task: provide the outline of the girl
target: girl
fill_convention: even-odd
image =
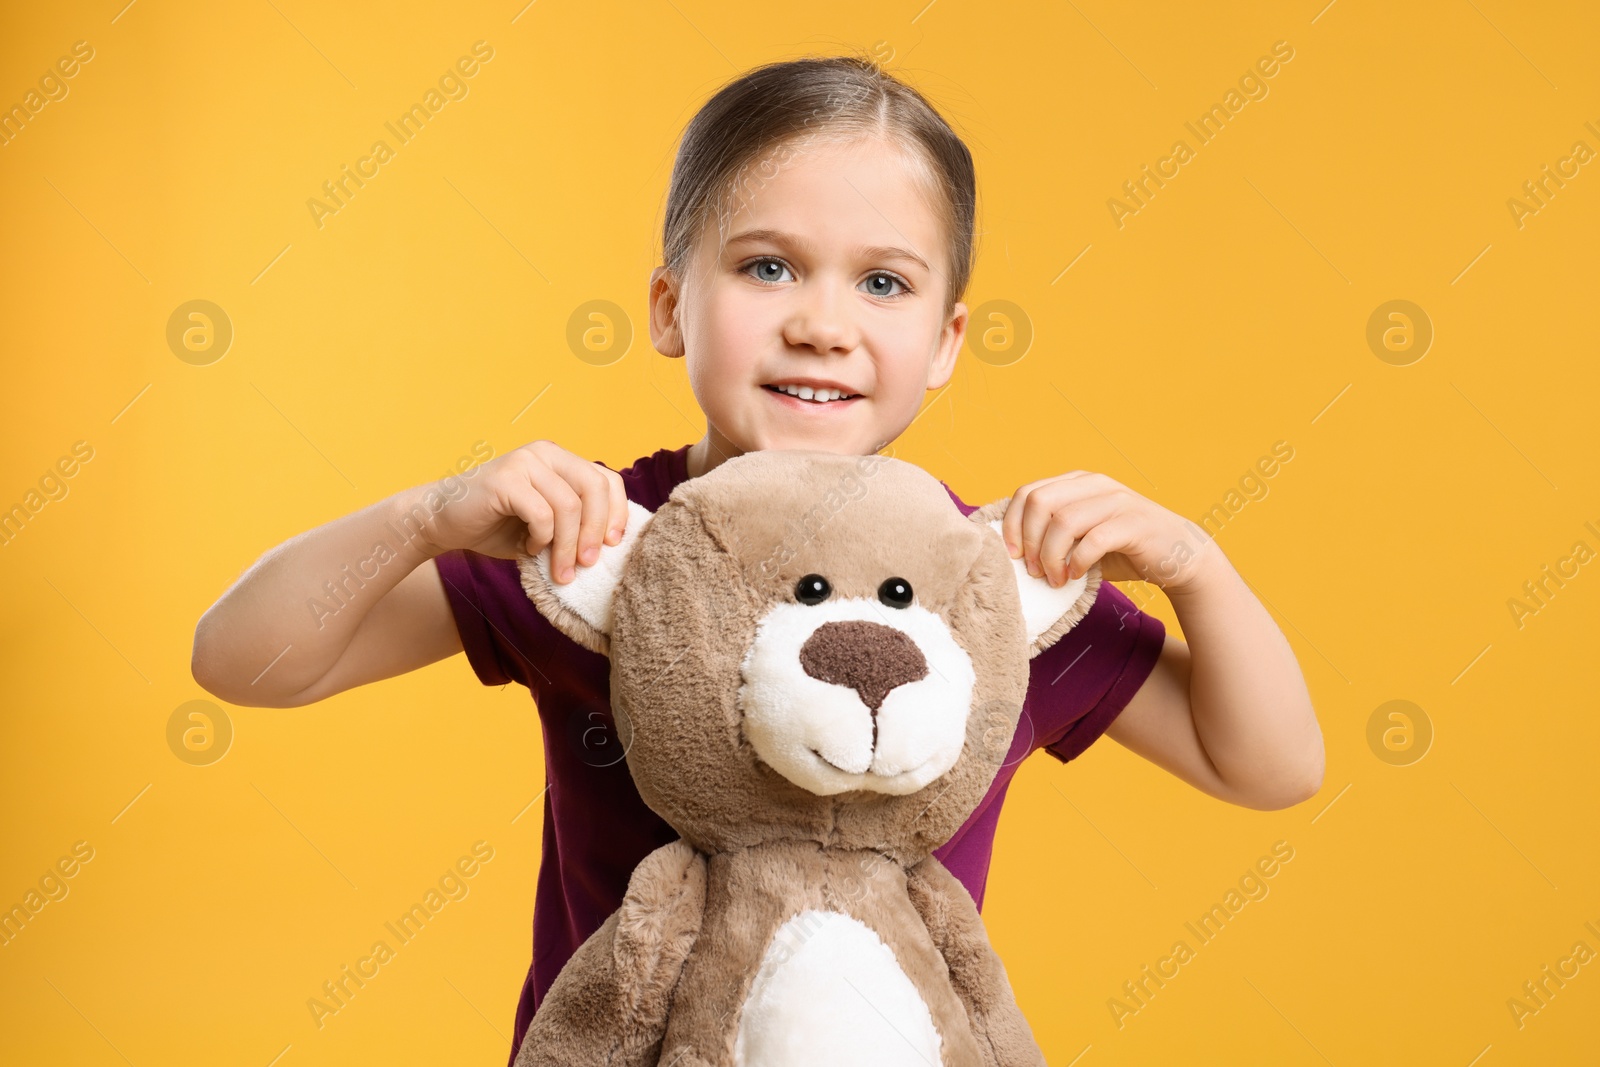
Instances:
[[[774,63],[743,74],[707,101],[682,134],[665,215],[663,264],[649,278],[650,335],[661,354],[682,359],[708,427],[699,442],[643,457],[620,474],[540,440],[484,464],[447,493],[421,485],[300,536],[267,553],[199,620],[192,663],[196,681],[223,700],[251,706],[299,706],[463,652],[484,684],[522,683],[532,692],[542,722],[546,768],[542,857],[534,906],[534,956],[517,1011],[512,1059],[539,1002],[568,958],[620,903],[636,863],[677,836],[637,795],[612,732],[607,659],[571,643],[537,614],[520,586],[516,557],[550,548],[556,581],[565,582],[622,536],[629,498],[654,511],[678,484],[746,451],[779,447],[867,455],[883,450],[910,425],[926,392],[949,382],[969,318],[962,299],[972,268],[976,197],[972,158],[962,141],[920,94],[862,58],[832,57]],[[1002,522],[1011,554],[1057,586],[1099,561],[1106,580],[1154,580],[1170,597],[1192,649],[1108,582],[1079,626],[1033,662],[1029,695],[1004,768],[970,821],[937,854],[981,905],[1000,803],[1019,762],[1038,748],[1070,761],[1104,733],[1213,796],[1256,809],[1297,804],[1320,789],[1324,748],[1306,688],[1286,640],[1216,545],[1179,517],[1099,473],[1076,471],[1020,486]],[[381,542],[393,556],[338,612],[310,619],[303,605],[342,564],[368,555]]]

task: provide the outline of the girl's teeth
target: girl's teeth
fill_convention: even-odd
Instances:
[[[815,402],[825,402],[841,399],[845,394],[840,390],[828,388],[815,388],[808,386],[783,385],[776,387],[781,391],[798,398]]]

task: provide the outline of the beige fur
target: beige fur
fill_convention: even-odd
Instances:
[[[530,557],[521,561],[524,586],[542,613],[581,644],[610,654],[613,710],[631,773],[645,802],[683,836],[637,866],[621,908],[571,958],[541,1004],[519,1051],[516,1064],[623,1064],[731,1067],[742,1008],[775,930],[807,908],[843,913],[865,924],[890,950],[932,1015],[944,1067],[1044,1063],[971,898],[931,852],[950,838],[981,801],[1007,752],[1028,685],[1028,659],[1059,638],[1089,610],[1099,585],[1096,566],[1076,602],[1029,647],[1017,587],[1015,566],[987,521],[1003,513],[1004,499],[964,519],[937,480],[901,460],[802,452],[755,452],[678,486],[629,549],[615,587],[610,634],[602,634],[565,607]],[[909,580],[919,605],[938,614],[972,664],[974,681],[964,745],[953,766],[918,791],[896,796],[860,788],[818,796],[762,762],[741,728],[741,664],[767,608],[793,602],[799,578],[825,574],[837,597],[873,598],[887,576]]]

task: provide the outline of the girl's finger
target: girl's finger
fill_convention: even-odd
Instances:
[[[1048,493],[1041,488],[1031,493],[1021,512],[1019,536],[1020,557],[1025,563],[1029,574],[1035,577],[1041,576],[1038,560],[1039,548],[1046,529],[1051,520],[1055,505],[1048,499]]]
[[[527,483],[512,486],[505,492],[505,499],[513,515],[527,527],[523,543],[523,551],[530,556],[536,555],[548,545],[553,531],[554,521],[553,514],[542,496]]]
[[[558,468],[580,499],[580,514],[575,552],[575,561],[585,566],[592,565],[598,558],[610,521],[610,489],[599,465],[571,456],[562,460]]]
[[[615,545],[619,543],[626,528],[629,517],[629,507],[624,484],[620,474],[608,468],[601,468],[609,486],[609,511],[605,541],[609,545]]]
[[[1039,548],[1039,565],[1043,575],[1052,587],[1063,584],[1067,555],[1077,540],[1078,534],[1072,522],[1059,514],[1047,527]]]
[[[576,562],[585,566],[592,565],[598,558],[602,544],[608,541],[608,532],[615,521],[614,506],[615,487],[610,483],[614,479],[620,487],[620,478],[596,462],[588,461],[563,450],[552,454],[549,462],[553,469],[564,478],[581,500],[581,508],[575,555]]]
[[[1047,529],[1055,516],[1081,496],[1082,492],[1070,481],[1057,479],[1040,486],[1031,492],[1021,518],[1020,534],[1023,559],[1031,576],[1040,577],[1044,574],[1040,564],[1040,548]]]
[[[580,496],[581,512],[576,550],[576,561],[585,566],[590,566],[597,560],[609,527],[610,517],[610,488],[598,465],[589,464],[582,484],[573,486]]]
[[[1011,495],[1002,519],[1001,532],[1008,551],[1012,558],[1021,558],[1021,526],[1026,497],[1030,486],[1021,486]]]
[[[1022,523],[1027,497],[1035,490],[1047,484],[1055,479],[1039,479],[1021,486],[1011,495],[1002,521],[1001,532],[1004,540],[1013,558],[1021,558]]]
[[[1090,566],[1104,557],[1106,553],[1117,549],[1126,543],[1125,532],[1116,520],[1101,523],[1086,532],[1068,554],[1066,561],[1066,573],[1071,576],[1080,576],[1086,573]]]
[[[1068,580],[1067,559],[1075,544],[1090,531],[1103,523],[1115,514],[1114,500],[1102,496],[1079,501],[1059,508],[1048,525],[1041,542],[1038,557],[1042,573],[1052,586],[1058,587]]]
[[[551,574],[557,583],[568,583],[575,575],[574,564],[579,525],[582,515],[582,500],[567,481],[555,470],[543,463],[532,463],[530,467],[530,476],[536,490],[543,498],[554,517],[554,528],[549,542]]]

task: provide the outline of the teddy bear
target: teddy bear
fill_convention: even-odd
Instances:
[[[890,457],[768,450],[743,454],[677,486],[654,514],[633,502],[624,536],[566,584],[551,581],[548,550],[518,560],[522,586],[543,616],[578,644],[609,657],[612,710],[629,771],[644,802],[682,836],[637,864],[621,905],[566,963],[536,1012],[514,1062],[519,1066],[606,1064],[676,1067],[931,1067],[1004,1067],[1045,1062],[969,893],[934,855],[979,805],[1006,756],[1029,682],[1029,659],[1066,634],[1089,611],[1101,580],[1098,566],[1056,588],[1009,556],[999,530],[1008,497],[964,516],[939,481],[916,465]]]

